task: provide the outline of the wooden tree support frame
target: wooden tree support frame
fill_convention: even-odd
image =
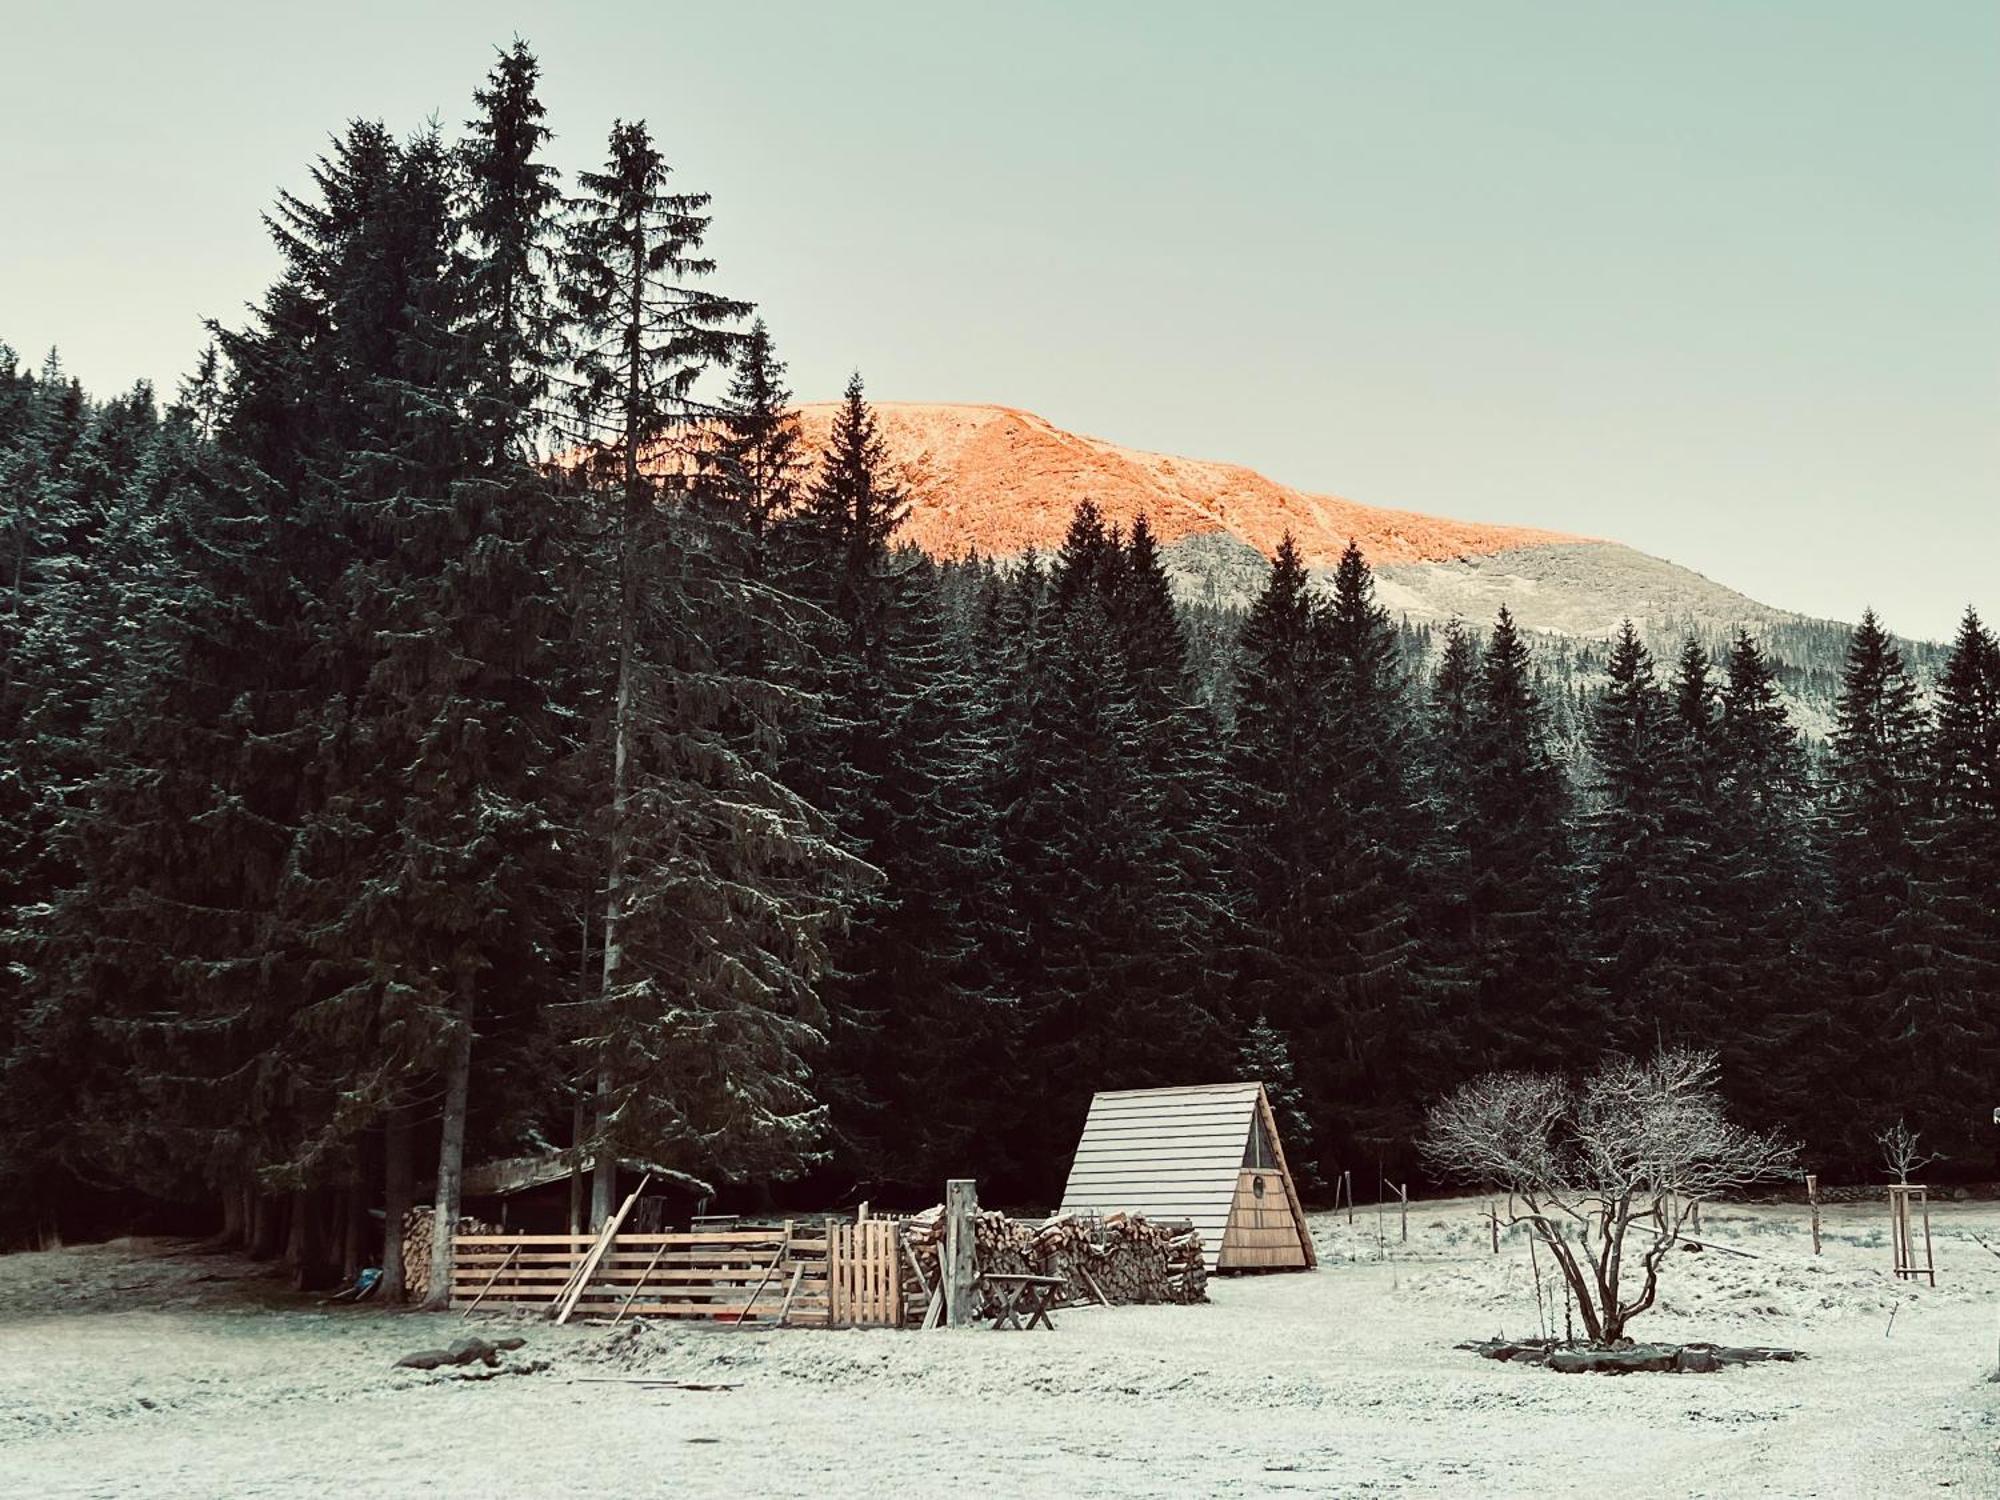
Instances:
[[[1926,1278],[1935,1287],[1936,1281],[1928,1208],[1927,1188],[1920,1184],[1899,1183],[1888,1186],[1895,1276],[1902,1279]],[[1911,1211],[1913,1204],[1921,1216],[1923,1236],[1921,1262],[1917,1257]]]

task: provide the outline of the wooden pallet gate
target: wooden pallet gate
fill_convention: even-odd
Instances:
[[[829,1222],[826,1227],[828,1239],[827,1263],[828,1319],[833,1326],[900,1326],[903,1320],[903,1261],[900,1224],[880,1219],[864,1219],[852,1225]]]

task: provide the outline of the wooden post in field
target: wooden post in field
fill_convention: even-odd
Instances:
[[[1691,1220],[1693,1232],[1697,1237],[1702,1233],[1701,1214],[1701,1204],[1698,1199],[1691,1206]]]
[[[1806,1174],[1806,1182],[1809,1204],[1811,1232],[1813,1252],[1817,1257],[1821,1252],[1821,1230],[1820,1199],[1818,1189],[1818,1178],[1816,1174]]]
[[[1348,1226],[1352,1227],[1354,1216],[1354,1200],[1351,1182],[1351,1172],[1344,1169],[1341,1175],[1341,1185],[1346,1197]]]
[[[1492,1253],[1496,1255],[1499,1253],[1499,1227],[1497,1215],[1497,1206],[1490,1200],[1488,1212],[1490,1224]]]
[[[977,1314],[974,1222],[977,1211],[976,1181],[954,1178],[946,1183],[944,1252],[940,1264],[946,1327],[972,1326]]]
[[[1936,1286],[1935,1266],[1928,1209],[1928,1197],[1927,1190],[1920,1190],[1919,1205],[1921,1210],[1925,1237],[1925,1270],[1931,1286]]]
[[[1397,1186],[1400,1201],[1401,1229],[1401,1243],[1408,1244],[1408,1207],[1407,1184]]]

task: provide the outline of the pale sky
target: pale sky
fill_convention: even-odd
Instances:
[[[1284,481],[1372,503],[1610,536],[1686,564],[1771,604],[1850,620],[1869,602],[1905,634],[1945,636],[1967,601],[2000,617],[2000,7],[1989,0],[1806,0],[1247,4],[686,4],[69,3],[0,0],[0,81],[9,145],[0,155],[0,337],[31,360],[58,342],[72,371],[101,392],[146,375],[168,388],[196,351],[202,316],[235,317],[275,268],[256,216],[350,116],[461,122],[495,44],[521,33],[541,54],[559,165],[595,163],[613,117],[649,119],[686,185],[715,193],[717,289],[760,302],[803,399],[830,399],[856,365],[878,399],[999,401],[1120,443],[1248,464]]]

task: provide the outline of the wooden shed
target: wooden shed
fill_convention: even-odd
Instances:
[[[1153,1219],[1187,1219],[1201,1232],[1210,1270],[1311,1269],[1316,1258],[1270,1105],[1260,1081],[1187,1087],[1098,1092],[1093,1098],[1062,1200],[1062,1213],[1140,1212]]]

